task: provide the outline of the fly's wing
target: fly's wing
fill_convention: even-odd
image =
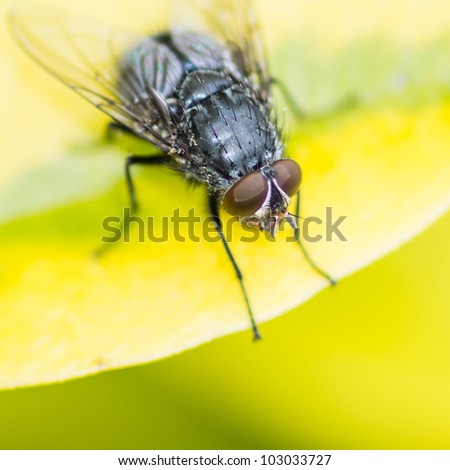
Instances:
[[[117,31],[102,25],[88,21],[64,17],[55,13],[43,13],[27,8],[21,8],[10,13],[10,23],[14,34],[19,43],[32,58],[55,77],[113,119],[131,130],[136,134],[148,140],[165,152],[173,150],[174,127],[169,118],[168,107],[163,95],[143,78],[145,74],[142,69],[145,65],[142,60],[137,60],[134,68],[123,58],[137,45],[145,43],[148,39],[134,34]],[[159,52],[150,50],[153,61],[157,61]],[[160,81],[160,73],[152,79]]]
[[[203,33],[219,41],[229,53],[231,60],[236,68],[249,82],[261,101],[266,107],[270,107],[270,78],[265,53],[261,36],[251,0],[172,0],[173,8],[173,25],[172,29],[174,33],[181,33],[190,31]],[[212,47],[211,52],[217,55]]]

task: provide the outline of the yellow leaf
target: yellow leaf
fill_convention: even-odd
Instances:
[[[101,219],[119,213],[126,195],[119,174],[122,164],[117,151],[106,145],[97,146],[86,144],[88,128],[99,127],[96,116],[55,84],[16,50],[9,37],[2,38],[6,75],[2,77],[1,98],[7,104],[0,113],[0,125],[8,131],[2,144],[3,158],[0,243],[0,387],[10,387],[55,381],[161,358],[249,326],[243,299],[228,259],[219,243],[169,240],[163,243],[125,243],[113,248],[99,261],[90,256],[102,236]],[[376,107],[362,106],[326,119],[300,124],[293,129],[288,151],[303,167],[302,214],[326,219],[327,207],[332,207],[333,218],[346,217],[340,228],[347,239],[309,243],[309,250],[316,262],[338,279],[363,266],[407,240],[447,210],[450,202],[449,130],[450,103],[437,99],[429,99],[410,107],[380,99]],[[230,243],[245,276],[249,295],[260,323],[301,303],[327,285],[303,260],[300,250],[281,233],[277,242],[261,239],[251,243]],[[143,205],[142,215],[159,218],[179,208],[184,215],[192,208],[205,217],[202,191],[187,191],[180,178],[165,171],[149,169],[141,172],[136,182]],[[51,101],[55,95],[64,101],[61,105]],[[269,23],[270,6],[263,17]],[[80,120],[77,125],[66,108]],[[347,25],[345,37],[351,34],[351,25]],[[270,342],[270,331],[262,331]],[[324,224],[317,229],[323,234]]]

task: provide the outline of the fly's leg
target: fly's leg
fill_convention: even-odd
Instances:
[[[270,83],[276,85],[282,94],[295,118],[300,120],[304,120],[308,118],[307,114],[303,111],[294,98],[286,85],[281,81],[275,77],[271,77]]]
[[[269,83],[276,85],[284,97],[288,106],[296,119],[302,120],[322,118],[345,111],[352,108],[358,103],[354,96],[350,96],[337,103],[330,109],[317,115],[310,115],[306,113],[296,101],[286,85],[282,81],[272,76]]]
[[[168,157],[161,155],[157,155],[153,156],[128,156],[125,162],[125,176],[130,202],[131,216],[137,213],[139,208],[137,200],[135,186],[131,174],[131,167],[139,165],[161,165],[165,163]],[[94,252],[94,256],[98,257],[103,255],[107,249],[111,247],[113,243],[104,243]],[[129,227],[124,224],[124,220],[122,219],[119,227],[120,233],[124,234],[124,232],[128,233]]]
[[[164,155],[154,155],[150,156],[131,156],[127,157],[125,164],[125,171],[126,181],[130,199],[131,211],[136,213],[138,210],[138,204],[136,196],[135,186],[132,179],[131,172],[131,166],[144,165],[162,165],[169,159]]]
[[[336,285],[336,281],[328,274],[320,268],[317,265],[312,259],[309,254],[305,247],[300,235],[300,230],[298,227],[296,230],[296,239],[298,243],[305,258],[312,268],[320,275],[326,279],[330,284],[332,286]],[[297,191],[296,210],[296,214],[297,220],[300,220],[300,190]]]
[[[132,136],[136,136],[136,135],[132,130],[125,126],[116,122],[110,122],[107,127],[106,130],[105,136],[108,141],[109,141],[113,140],[113,136],[116,134],[124,133],[124,134]]]
[[[242,273],[230,249],[223,233],[222,224],[219,213],[219,208],[218,199],[213,195],[209,195],[208,202],[210,214],[212,215],[217,232],[219,235],[228,257],[233,267],[241,289],[245,301],[253,332],[253,339],[258,340],[262,338],[260,334],[257,326],[246,290]]]

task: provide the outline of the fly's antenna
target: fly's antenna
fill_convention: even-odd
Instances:
[[[297,219],[301,219],[304,220],[305,218],[298,215],[294,214],[290,212],[287,212],[287,214]]]

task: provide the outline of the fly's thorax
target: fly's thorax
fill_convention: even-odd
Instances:
[[[288,209],[291,197],[297,192],[301,182],[301,170],[299,165],[291,159],[280,159],[273,163],[264,166],[243,176],[226,191],[223,197],[223,208],[231,215],[239,217],[243,223],[268,231],[274,236],[279,223],[283,217],[287,217],[289,223],[295,228],[296,224],[295,219],[289,214]]]
[[[280,137],[267,112],[248,91],[243,85],[234,81],[233,77],[224,72],[198,71],[188,75],[181,88],[180,97],[183,103],[184,113],[180,125],[190,145],[190,154],[198,166],[203,166],[211,173],[211,177],[217,176],[217,180],[223,180],[225,184],[220,184],[220,189],[225,189],[244,175],[276,159],[281,149]]]

